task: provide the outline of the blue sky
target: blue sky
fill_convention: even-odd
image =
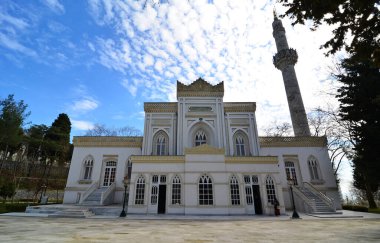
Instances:
[[[28,121],[34,124],[51,124],[60,112],[68,113],[72,123],[72,136],[82,135],[96,123],[104,124],[109,127],[133,126],[143,131],[143,102],[148,101],[176,101],[176,80],[188,84],[200,77],[212,83],[225,82],[225,101],[248,101],[257,102],[257,117],[259,133],[274,122],[290,122],[290,118],[281,73],[272,65],[272,57],[276,52],[272,31],[273,11],[274,5],[280,14],[285,11],[281,6],[271,1],[175,0],[159,4],[157,0],[151,0],[143,7],[145,1],[69,0],[1,0],[0,5],[0,98],[4,98],[9,94],[15,94],[15,100],[23,100],[28,104],[31,114]],[[331,28],[323,25],[318,31],[310,32],[308,23],[304,26],[292,26],[286,17],[283,21],[289,45],[298,50],[299,60],[295,68],[307,113],[318,106],[337,105],[337,101],[327,94],[333,87],[329,73],[336,57],[325,57],[324,51],[319,48],[331,35]]]

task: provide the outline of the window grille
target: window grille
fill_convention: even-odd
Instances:
[[[273,204],[274,204],[276,195],[275,191],[275,187],[273,179],[269,176],[267,176],[266,181],[266,186],[267,196],[268,202],[272,203]]]
[[[136,188],[135,203],[137,205],[142,205],[144,204],[145,186],[145,181],[144,177],[140,176],[137,180],[136,184]]]
[[[240,205],[240,201],[239,184],[237,178],[234,176],[233,176],[230,181],[230,186],[231,204],[234,205]]]
[[[213,196],[212,181],[210,177],[206,175],[203,175],[199,180],[199,205],[213,205]]]
[[[173,205],[177,204],[181,204],[181,182],[179,177],[177,176],[176,175],[173,179],[172,184],[172,203]]]
[[[205,132],[202,130],[198,130],[195,136],[195,146],[200,146],[198,145],[206,144],[207,142],[207,140]]]

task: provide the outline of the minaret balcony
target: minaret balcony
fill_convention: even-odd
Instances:
[[[295,49],[289,48],[291,49],[284,49],[275,54],[275,55],[273,58],[273,62],[276,68],[280,70],[281,70],[285,67],[291,65],[295,65],[293,64],[297,63],[298,57],[297,51]]]

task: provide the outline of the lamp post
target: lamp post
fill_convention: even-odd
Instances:
[[[125,176],[123,181],[124,187],[124,191],[123,208],[121,214],[120,212],[120,217],[126,217],[127,213],[127,208],[125,207],[126,205],[126,200],[128,204],[127,191],[129,184],[129,180],[128,176],[129,175]]]
[[[295,202],[294,199],[293,190],[294,180],[291,178],[288,179],[288,184],[290,187],[291,194],[293,207],[293,213],[291,218],[294,219],[300,219],[300,218],[296,210]]]

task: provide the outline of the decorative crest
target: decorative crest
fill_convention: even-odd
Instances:
[[[198,78],[197,80],[192,83],[188,85],[182,84],[181,82],[177,81],[177,97],[223,97],[224,95],[224,85],[223,81],[219,83],[216,85],[212,85],[201,78]]]

